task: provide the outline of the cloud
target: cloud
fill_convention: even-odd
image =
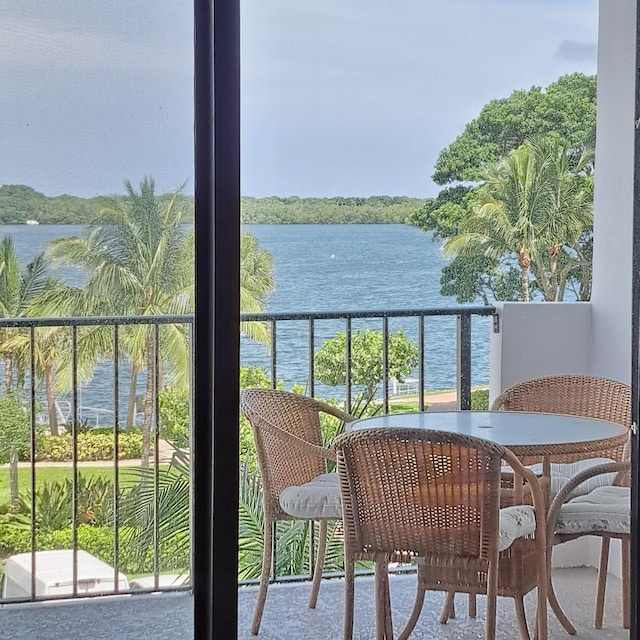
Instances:
[[[588,43],[578,42],[574,40],[564,40],[559,45],[555,54],[555,59],[577,62],[595,62],[597,55],[597,43]]]

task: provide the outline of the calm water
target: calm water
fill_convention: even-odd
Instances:
[[[245,225],[244,229],[254,234],[262,247],[272,253],[274,260],[276,288],[268,300],[265,310],[274,312],[409,309],[457,306],[456,299],[440,296],[440,272],[445,263],[440,254],[440,243],[416,228],[403,225]],[[452,317],[426,319],[425,374],[427,388],[438,389],[456,387],[455,321]],[[277,378],[284,380],[287,388],[295,382],[305,383],[308,364],[306,323],[290,323],[279,325]],[[473,322],[473,385],[488,383],[488,342],[489,322],[488,318],[475,318]],[[244,339],[242,346],[243,363],[249,360],[268,366],[268,355],[265,349]],[[344,322],[326,322],[317,325],[316,348],[338,330],[344,330]],[[417,339],[417,320],[402,319],[390,323],[391,330],[401,328],[408,335]],[[381,330],[381,322],[366,325]]]
[[[276,288],[267,301],[265,310],[273,312],[409,309],[456,306],[456,300],[439,295],[440,270],[445,263],[440,254],[440,245],[418,229],[401,225],[246,225],[242,228],[255,234],[262,248],[273,254]],[[425,351],[426,387],[434,389],[455,387],[455,320],[451,318],[432,318],[425,321],[426,343]],[[307,324],[291,322],[279,325],[277,377],[289,388],[295,383],[305,384],[307,367]],[[24,264],[32,259],[48,242],[56,238],[83,234],[81,225],[3,225],[0,232],[12,236],[19,257]],[[488,382],[488,318],[476,318],[473,323],[473,385]],[[104,368],[96,373],[96,379],[83,389],[83,404],[95,406],[111,406],[103,387],[110,388],[110,376]],[[268,366],[269,358],[266,348],[243,339],[241,351],[242,363]],[[317,325],[316,349],[325,340],[344,328],[344,322],[325,321]],[[389,323],[392,331],[400,328],[411,337],[417,336],[417,320],[403,319]],[[73,269],[58,273],[75,284],[81,283],[82,275]],[[362,326],[380,329],[380,322],[361,322]]]

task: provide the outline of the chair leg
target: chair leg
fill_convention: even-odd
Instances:
[[[272,561],[273,527],[273,521],[265,516],[264,525],[264,533],[263,537],[264,541],[262,567],[258,597],[251,629],[251,635],[257,635],[259,631],[268,588]]]
[[[610,538],[606,536],[601,539],[601,548],[597,583],[596,602],[594,620],[594,627],[597,629],[602,629],[607,576],[610,545]]]
[[[352,555],[345,550],[345,584],[344,607],[344,625],[343,636],[344,640],[352,640],[353,635],[354,619],[354,561]]]
[[[630,628],[630,548],[630,538],[621,538],[621,555],[622,561],[621,565],[622,577],[622,605],[623,609],[622,614],[623,624],[623,628],[628,629]]]
[[[487,581],[486,608],[486,617],[485,640],[495,640],[497,604],[497,586],[498,582],[497,561],[497,557],[489,566]]]
[[[376,613],[376,640],[393,640],[392,628],[391,611],[389,603],[389,589],[387,569],[387,560],[386,556],[378,556],[375,562],[375,591]]]
[[[455,619],[455,591],[447,591],[445,596],[445,600],[442,608],[439,620],[439,624],[446,624],[449,619]]]
[[[569,635],[576,635],[576,630],[562,609],[557,599],[552,581],[551,566],[551,556],[553,547],[551,546],[547,551],[548,562],[547,565],[547,598],[553,612],[557,619]]]
[[[469,617],[473,619],[476,618],[477,611],[476,600],[476,593],[468,593],[468,613]]]
[[[514,597],[514,604],[515,606],[517,623],[521,640],[530,640],[530,636],[528,627],[524,605],[523,596]]]
[[[412,632],[416,625],[423,607],[425,591],[421,577],[421,567],[418,567],[417,586],[416,596],[413,608],[409,618],[404,628],[398,636],[398,640],[406,640]]]
[[[308,607],[313,609],[316,607],[318,594],[322,577],[327,539],[327,531],[328,525],[327,520],[320,520],[319,537],[316,561],[314,570],[311,590],[308,603]],[[311,522],[309,526],[313,526],[313,522]]]

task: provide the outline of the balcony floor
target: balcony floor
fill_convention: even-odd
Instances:
[[[140,640],[146,638],[157,640],[187,640],[193,637],[192,598],[184,594],[145,594],[140,596],[88,599],[72,602],[20,605],[10,605],[0,608],[0,627],[2,640],[68,640],[75,639],[90,640],[107,637],[123,640]],[[270,586],[259,640],[289,640],[293,638],[308,640],[323,640],[342,637],[343,580],[329,580],[322,583],[317,610],[310,610],[305,606],[310,585],[303,583]],[[587,568],[554,570],[554,579],[558,594],[577,629],[579,638],[586,640],[628,640],[630,634],[622,629],[619,604],[620,580],[609,577],[603,630],[593,630],[592,625],[596,572]],[[454,640],[482,638],[484,629],[484,598],[478,598],[478,619],[470,620],[466,614],[466,598],[460,595],[456,603],[458,617],[443,626],[436,622],[442,601],[442,594],[432,593],[427,595],[423,612],[411,640]],[[374,638],[373,580],[363,577],[356,580],[356,613],[354,639]],[[412,603],[414,592],[414,576],[392,576],[391,581],[393,613],[396,631],[403,623]],[[239,640],[252,638],[249,629],[257,592],[256,587],[246,587],[239,590]],[[497,639],[514,640],[518,638],[513,602],[500,597],[498,607]],[[551,640],[569,638],[550,613],[549,628]],[[526,600],[527,609],[532,620],[535,597],[531,593]]]

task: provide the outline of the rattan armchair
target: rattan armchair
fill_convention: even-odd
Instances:
[[[531,379],[513,385],[498,396],[491,405],[490,410],[538,412],[572,415],[604,420],[618,423],[630,428],[631,424],[631,390],[628,385],[607,378],[574,374],[568,374]],[[555,458],[551,462],[566,463],[590,457],[590,446],[587,442],[583,453],[574,454],[569,458]],[[622,459],[623,448],[610,451],[607,456],[617,461]]]
[[[517,383],[498,396],[491,405],[491,410],[541,412],[574,415],[610,421],[631,428],[631,388],[621,382],[602,377],[573,374],[542,377]],[[590,446],[587,442],[583,453],[570,456],[555,457],[551,462],[552,487],[562,485],[554,480],[578,475],[582,479],[572,490],[587,493],[601,485],[610,485],[615,473],[587,473],[592,466],[607,463],[603,458],[591,459]],[[570,634],[576,632],[557,603],[554,593],[551,589],[552,608]],[[606,537],[602,536],[600,567],[608,565],[609,543]],[[607,458],[619,462],[624,456],[623,446],[607,452]],[[603,585],[607,573],[600,570],[599,585]],[[554,537],[548,542],[563,541],[563,537]],[[627,570],[623,565],[623,576]]]
[[[602,629],[608,560],[608,553],[611,539],[620,539],[622,544],[622,616],[624,628],[629,628],[630,618],[630,556],[630,489],[628,485],[631,466],[630,460],[620,462],[613,462],[588,468],[577,474],[561,489],[554,499],[549,510],[547,523],[548,565],[550,570],[553,546],[585,536],[597,536],[602,538],[602,549],[598,574],[598,580],[594,618],[594,628]],[[548,590],[549,602],[556,616],[568,633],[572,636],[577,632],[558,602],[549,573],[550,580]],[[572,498],[574,491],[592,478],[611,473],[617,474],[614,484],[609,486],[600,486],[585,494]]]
[[[348,423],[356,418],[330,405],[305,396],[278,390],[256,388],[243,390],[240,395],[240,412],[249,420],[254,437],[263,486],[264,524],[264,544],[261,576],[257,602],[251,629],[253,635],[258,634],[266,598],[272,561],[273,530],[276,520],[302,520],[320,521],[320,533],[309,603],[309,608],[315,608],[323,569],[328,520],[341,518],[342,512],[338,478],[336,473],[327,473],[327,460],[336,460],[333,450],[323,446],[320,417],[323,413]]]
[[[334,442],[342,495],[345,542],[345,603],[344,640],[352,639],[354,618],[354,563],[358,560],[374,560],[376,568],[376,625],[378,638],[393,638],[387,563],[393,560],[416,562],[418,587],[416,600],[408,621],[398,639],[405,640],[413,630],[421,611],[426,590],[487,594],[486,640],[495,638],[497,595],[510,595],[518,600],[521,594],[514,592],[512,572],[531,574],[521,563],[534,563],[534,583],[524,588],[538,587],[538,639],[546,639],[546,612],[545,505],[537,477],[522,465],[510,451],[489,441],[458,434],[417,429],[359,429],[339,436]],[[501,462],[511,465],[516,475],[528,483],[534,505],[515,505],[501,510]],[[526,628],[520,628],[522,638],[530,637]]]

